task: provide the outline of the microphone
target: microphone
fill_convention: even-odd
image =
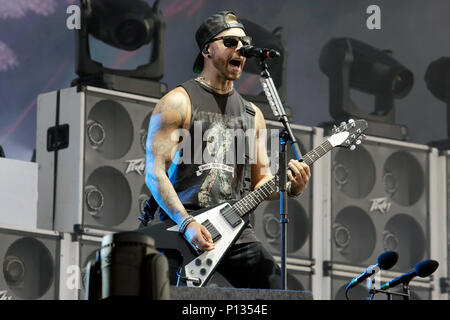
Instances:
[[[262,48],[258,48],[250,45],[244,45],[246,46],[242,46],[239,50],[240,55],[244,56],[245,57],[256,57],[261,59],[270,58],[275,58],[280,56],[279,52],[273,49]]]
[[[436,260],[425,260],[418,263],[415,268],[414,271],[404,274],[397,278],[392,280],[378,288],[378,290],[385,290],[389,288],[392,288],[401,283],[406,285],[413,278],[417,276],[422,277],[426,277],[430,275],[438,268],[439,264]]]
[[[393,251],[387,251],[382,254],[378,257],[377,264],[370,266],[362,273],[357,277],[352,279],[352,280],[348,285],[346,289],[347,290],[356,286],[360,283],[374,274],[380,269],[387,270],[394,266],[398,259],[398,253]]]

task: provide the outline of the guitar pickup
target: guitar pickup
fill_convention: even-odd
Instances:
[[[224,218],[230,225],[230,226],[234,228],[238,226],[242,221],[242,220],[239,214],[231,207],[223,207],[220,212]]]
[[[209,220],[205,220],[202,224],[209,232],[211,235],[212,239],[214,243],[221,238],[221,235],[211,222]]]

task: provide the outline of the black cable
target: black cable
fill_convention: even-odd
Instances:
[[[182,272],[182,268],[181,266],[177,272],[176,271],[177,279],[176,287],[178,287],[180,283],[180,281],[182,277],[180,273]]]

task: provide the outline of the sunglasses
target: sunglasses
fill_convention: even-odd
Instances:
[[[216,38],[211,39],[208,43],[220,40],[223,40],[223,43],[225,47],[230,48],[234,48],[238,46],[239,40],[244,46],[246,45],[250,45],[252,40],[253,39],[249,36],[242,36],[242,37],[230,35],[228,36],[224,36]]]

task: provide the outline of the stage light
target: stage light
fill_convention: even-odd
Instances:
[[[246,34],[252,37],[252,45],[259,48],[268,48],[273,49],[279,52],[280,56],[275,59],[265,59],[271,75],[278,91],[280,98],[283,102],[286,100],[286,76],[287,54],[288,53],[281,36],[282,28],[278,27],[271,31],[268,30],[253,22],[246,19],[240,19],[244,26]],[[251,74],[261,74],[261,68],[258,63],[259,59],[253,58],[255,59],[247,59],[246,63],[243,71]],[[261,88],[261,95],[265,96],[264,94]]]
[[[165,26],[163,15],[159,7],[160,0],[156,0],[152,8],[143,0],[130,0],[126,1],[116,0],[81,0],[81,28],[77,30],[76,45],[76,72],[79,77],[72,81],[72,86],[79,85],[89,85],[150,96],[160,96],[167,91],[167,86],[157,81],[163,77],[163,53]],[[89,43],[89,35],[111,46],[122,50],[131,51],[137,50],[148,44],[151,44],[151,53],[148,63],[140,66],[133,70],[115,69],[104,67],[102,63],[92,59]]]
[[[411,91],[414,81],[413,73],[402,65],[392,57],[392,53],[388,50],[380,50],[362,42],[351,38],[334,38],[324,45],[320,54],[319,63],[321,71],[329,77],[330,91],[330,113],[333,118],[340,121],[345,121],[352,117],[362,118],[374,122],[369,125],[368,134],[406,140],[406,127],[395,124],[394,99],[404,98]],[[375,110],[371,113],[361,111],[350,97],[350,88],[375,96]]]
[[[389,55],[389,51],[382,51],[372,47],[358,40],[347,38],[341,38],[339,39],[333,39],[326,44],[322,51],[320,59],[320,65],[321,69],[327,76],[332,77],[337,68],[342,68],[342,62],[349,58],[352,58],[349,78],[350,86],[356,89],[370,94],[379,95],[391,95],[397,98],[404,98],[410,91],[413,84],[413,74]]]
[[[434,96],[440,100],[450,104],[450,57],[442,57],[432,62],[431,62],[426,71],[425,80],[427,87]]]
[[[431,62],[426,71],[425,77],[424,77],[427,87],[434,96],[438,99],[446,103],[447,109],[447,139],[442,140],[438,141],[434,141],[430,142],[431,145],[438,148],[442,150],[446,150],[450,149],[450,57],[442,57],[432,62]]]
[[[152,10],[145,1],[139,0],[128,1],[106,0],[99,1],[97,0],[91,0],[89,3],[91,12],[88,23],[88,27],[91,31],[92,35],[110,45],[119,48],[126,50],[136,50],[148,43],[152,40],[154,23]]]

